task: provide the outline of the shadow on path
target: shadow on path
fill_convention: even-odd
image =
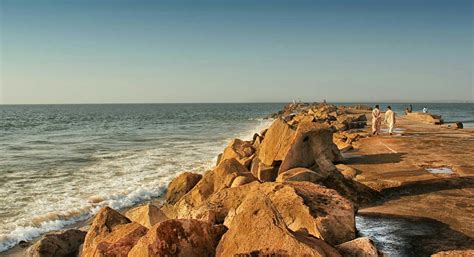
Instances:
[[[379,154],[366,155],[356,156],[350,156],[345,159],[343,163],[346,164],[380,164],[393,163],[397,163],[401,161],[403,156],[404,156],[408,153],[383,153]]]
[[[364,214],[357,215],[356,220],[357,228],[359,236],[366,236],[371,238],[380,250],[389,256],[428,256],[441,251],[471,249],[474,248],[474,239],[460,232],[450,229],[449,225],[440,222],[432,219],[407,216],[399,216],[376,214]]]
[[[412,182],[398,187],[388,188],[381,191],[382,194],[385,198],[385,200],[390,200],[399,198],[403,196],[417,195],[440,191],[444,190],[457,189],[470,188],[474,188],[474,177],[451,177],[449,178],[443,178]]]

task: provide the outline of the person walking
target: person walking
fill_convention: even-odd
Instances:
[[[375,107],[372,111],[372,135],[377,135],[380,133],[380,129],[382,120],[382,117],[381,112],[379,108],[379,105],[375,105]]]
[[[396,115],[392,110],[391,106],[387,106],[387,110],[385,113],[385,122],[389,128],[388,133],[389,131],[389,135],[392,135],[394,130],[394,128],[396,121]]]

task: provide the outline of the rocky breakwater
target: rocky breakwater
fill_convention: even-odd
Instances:
[[[444,123],[443,120],[440,115],[436,115],[429,113],[411,112],[413,113],[406,113],[406,115],[407,119],[412,120],[419,121],[424,123],[436,125],[440,125]]]
[[[28,252],[28,256],[71,256],[74,251],[79,256],[272,256],[381,256],[370,239],[356,237],[355,217],[358,207],[372,202],[379,197],[377,192],[345,176],[336,168],[335,163],[340,162],[343,158],[333,138],[342,138],[340,133],[344,133],[346,140],[357,141],[351,135],[359,132],[348,131],[353,122],[361,123],[363,114],[350,113],[349,109],[323,104],[299,106],[295,115],[277,117],[269,128],[255,135],[252,141],[232,140],[220,156],[215,167],[201,175],[184,173],[176,177],[169,185],[166,196],[166,203],[160,206],[146,204],[122,214],[108,207],[100,210],[93,220],[85,236],[80,233],[74,237],[62,237],[58,238],[67,249],[60,254],[52,255],[33,245]]]

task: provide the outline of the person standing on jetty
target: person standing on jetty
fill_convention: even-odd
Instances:
[[[396,122],[395,113],[392,111],[391,106],[387,106],[387,110],[388,109],[385,114],[385,122],[389,128],[389,135],[392,135],[393,133],[394,127]]]
[[[375,107],[372,111],[372,135],[378,135],[380,131],[381,124],[382,118],[381,113],[379,107],[379,105],[375,105]]]

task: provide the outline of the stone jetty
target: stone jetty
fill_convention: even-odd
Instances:
[[[404,216],[428,218],[442,222],[466,237],[457,245],[439,242],[439,247],[429,246],[435,256],[469,256],[473,247],[474,225],[474,207],[472,201],[474,194],[473,168],[474,134],[471,130],[453,130],[425,123],[425,117],[400,118],[398,126],[404,130],[397,135],[369,137],[367,129],[370,107],[364,106],[343,107],[327,104],[287,104],[281,112],[270,115],[274,121],[269,128],[259,132],[249,141],[233,139],[219,156],[216,166],[203,174],[181,173],[169,184],[164,203],[157,205],[148,203],[122,213],[107,207],[97,213],[86,230],[64,230],[45,235],[25,252],[25,256],[143,256],[375,256],[384,256],[370,238],[358,236],[355,218],[357,213]],[[450,167],[452,174],[431,174],[429,168]],[[464,147],[456,146],[462,142]]]

